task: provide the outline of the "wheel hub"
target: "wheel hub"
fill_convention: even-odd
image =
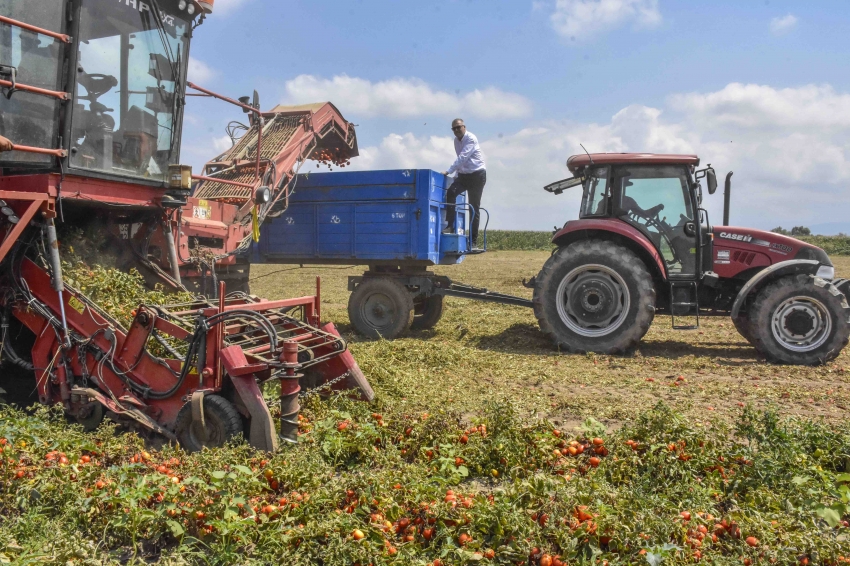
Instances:
[[[561,282],[558,289],[558,312],[561,319],[570,330],[582,336],[595,337],[607,335],[622,325],[628,312],[630,299],[628,289],[622,277],[614,270],[605,266],[596,264],[578,267],[566,275]]]
[[[390,297],[382,293],[374,293],[365,300],[362,306],[362,312],[363,318],[368,324],[374,328],[382,328],[391,323],[395,316],[395,310],[393,302]]]
[[[787,299],[780,304],[774,311],[772,318],[772,332],[774,337],[783,347],[796,352],[808,352],[820,347],[828,338],[832,328],[832,320],[826,308],[820,301],[808,296],[800,296]]]

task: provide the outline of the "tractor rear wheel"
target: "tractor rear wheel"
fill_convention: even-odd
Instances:
[[[428,297],[421,295],[413,298],[414,308],[414,317],[411,326],[411,330],[424,330],[433,328],[438,323],[442,316],[444,303],[442,295],[432,295]]]
[[[414,307],[412,295],[403,284],[393,279],[376,277],[364,279],[350,295],[348,306],[349,319],[360,334],[373,339],[381,338],[391,340],[399,336],[411,327],[414,314]]]
[[[751,330],[753,334],[753,344],[760,353],[773,362],[796,365],[813,365],[822,364],[836,357],[847,344],[850,333],[848,322],[850,311],[847,300],[831,282],[809,275],[794,275],[781,278],[759,291],[750,310]]]
[[[234,405],[219,395],[205,395],[202,402],[204,421],[204,427],[200,422],[193,420],[191,401],[183,405],[178,415],[175,428],[177,438],[181,446],[188,452],[200,452],[204,447],[211,448],[220,447],[243,432],[243,420]]]
[[[656,294],[652,278],[645,265],[632,251],[608,241],[594,240],[579,242],[556,250],[536,277],[533,297],[534,311],[542,331],[553,339],[559,348],[572,352],[623,353],[635,347],[648,330],[654,317]]]

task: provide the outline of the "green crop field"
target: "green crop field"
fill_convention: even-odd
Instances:
[[[521,231],[491,230],[487,232],[487,248],[496,251],[505,251],[510,250],[519,251],[548,250],[552,249],[551,240],[553,232],[533,231]],[[836,255],[850,255],[850,236],[806,236],[798,238],[822,248],[831,256]]]
[[[530,309],[448,298],[444,317],[434,330],[414,333],[395,341],[366,341],[352,334],[346,314],[346,280],[357,268],[254,267],[253,292],[271,299],[312,293],[315,274],[323,277],[323,316],[339,326],[378,396],[372,405],[339,396],[310,399],[303,409],[299,444],[270,455],[256,453],[243,444],[191,455],[169,445],[157,450],[108,424],[88,435],[67,423],[58,410],[0,407],[0,561],[27,564],[277,564],[296,565],[642,564],[842,564],[850,553],[850,424],[850,353],[824,366],[811,368],[770,365],[759,359],[727,319],[704,319],[700,331],[673,331],[668,318],[659,316],[637,351],[626,357],[561,354],[540,333]],[[439,270],[456,280],[530,297],[520,281],[537,273],[548,251],[494,251]],[[505,237],[505,245],[534,248],[535,236]],[[838,276],[850,276],[850,258],[836,258]]]

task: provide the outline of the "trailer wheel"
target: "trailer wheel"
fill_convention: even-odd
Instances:
[[[243,433],[243,421],[233,404],[218,395],[205,395],[203,399],[203,407],[205,428],[202,428],[200,422],[193,421],[191,402],[185,403],[178,414],[175,430],[180,445],[189,452],[200,452],[204,447],[211,448],[220,447],[234,437]]]
[[[753,342],[753,335],[751,327],[751,323],[748,314],[743,314],[736,318],[732,317],[732,321],[736,329],[743,338],[752,344]]]
[[[414,307],[414,317],[411,326],[411,330],[424,330],[433,328],[438,323],[442,316],[444,303],[442,295],[432,295],[428,297],[420,295],[413,299]]]
[[[648,330],[654,317],[656,294],[652,278],[644,263],[630,250],[609,241],[582,241],[559,249],[546,262],[535,280],[533,301],[535,315],[543,332],[549,336],[559,348],[571,352],[623,353],[636,346]]]
[[[847,344],[850,337],[850,307],[844,295],[831,283],[814,276],[801,274],[781,278],[763,288],[757,295],[750,311],[753,344],[760,353],[772,362],[796,365],[813,365],[822,364],[836,357]]]
[[[369,338],[383,338],[389,340],[396,338],[411,327],[414,314],[414,306],[412,296],[405,286],[395,280],[387,278],[367,278],[362,281],[350,295],[348,306],[349,317],[352,323],[359,333]]]

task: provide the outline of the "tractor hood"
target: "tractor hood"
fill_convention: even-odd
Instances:
[[[714,226],[713,231],[715,248],[725,248],[762,254],[769,258],[771,264],[794,259],[809,259],[818,260],[824,267],[833,265],[825,251],[818,247],[795,238],[767,231],[749,228],[726,226]]]

